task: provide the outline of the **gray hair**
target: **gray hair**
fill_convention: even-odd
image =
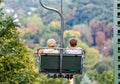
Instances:
[[[47,45],[51,44],[49,43],[54,43],[56,46],[56,41],[53,39],[48,39],[47,41]]]

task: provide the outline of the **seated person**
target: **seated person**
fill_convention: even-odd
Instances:
[[[53,39],[48,39],[47,43],[48,49],[40,49],[38,52],[37,50],[37,54],[48,53],[59,53],[59,51],[53,48],[57,47],[56,46],[56,41]]]
[[[83,54],[83,52],[82,48],[78,47],[76,47],[77,45],[77,40],[75,38],[71,38],[69,42],[70,46],[69,48],[66,48],[65,53],[68,54]]]
[[[85,54],[85,52],[82,48],[78,47],[76,47],[77,45],[77,40],[75,38],[71,38],[69,42],[70,46],[70,48],[66,48],[65,53],[68,54]],[[82,61],[83,65],[85,62],[85,58],[86,57],[82,56]]]
[[[81,49],[83,48],[77,47],[77,40],[75,38],[71,38],[69,42],[70,47],[68,48],[66,48],[65,53],[68,54],[83,54],[85,52]],[[65,78],[70,78],[68,77],[73,78],[73,74],[67,74],[66,73]],[[83,58],[82,63],[84,66],[84,61],[85,63],[83,56],[82,58]],[[83,67],[82,65],[81,68]]]
[[[48,49],[44,49],[43,52],[44,53],[59,53],[58,50],[54,49],[56,46],[56,41],[53,39],[48,39],[47,44],[49,48]]]

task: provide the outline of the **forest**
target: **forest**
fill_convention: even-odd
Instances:
[[[39,73],[38,70],[38,66],[36,62],[35,57],[36,57],[34,53],[39,47],[45,47],[47,39],[52,38],[53,38],[57,41],[57,45],[59,48],[60,44],[60,17],[55,13],[51,11],[45,9],[40,6],[39,1],[40,0],[6,0],[2,1],[2,0],[0,2],[0,47],[1,45],[0,52],[0,83],[6,82],[4,83],[23,84],[31,83],[40,84],[62,84],[62,79],[60,78],[55,79],[51,78],[48,79],[45,74]],[[69,47],[69,40],[71,37],[75,37],[78,41],[78,45],[76,46],[83,48],[86,52],[85,74],[76,76],[75,80],[76,84],[113,84],[113,0],[106,0],[108,1],[102,0],[64,0],[63,3],[63,11],[65,27],[64,32],[64,48]],[[60,0],[44,0],[43,2],[48,6],[61,10],[60,7]],[[69,81],[67,81],[66,84],[69,84]]]

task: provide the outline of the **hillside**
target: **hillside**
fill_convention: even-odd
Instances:
[[[63,11],[67,25],[71,26],[72,25],[83,23],[90,23],[88,22],[92,19],[96,19],[102,21],[104,21],[106,23],[112,22],[113,14],[113,0],[109,0],[105,1],[104,0],[100,1],[92,0],[85,0],[87,1],[81,0],[64,0],[63,3]],[[44,22],[44,19],[46,23],[52,21],[50,20],[56,19],[57,15],[54,17],[51,12],[44,9],[40,6],[39,1],[40,0],[26,0],[24,3],[24,0],[5,0],[5,4],[6,6],[4,7],[11,9],[12,9],[19,15],[27,16],[31,13],[29,12],[36,14],[40,14]],[[44,3],[48,6],[53,7],[59,10],[60,10],[60,5],[61,5],[59,0],[54,0],[56,1],[50,0],[46,0],[42,2]],[[45,19],[49,17],[50,18],[51,15],[51,19],[47,19]]]
[[[79,31],[81,36],[78,38],[85,43],[90,47],[94,47],[100,51],[102,54],[104,49],[106,49],[107,50],[103,53],[108,53],[105,55],[112,55],[112,51],[113,29],[113,0],[106,0],[108,1],[102,0],[64,0],[63,3],[63,11],[65,22],[65,31],[69,30],[78,31]],[[5,3],[4,9],[5,7],[6,14],[13,16],[11,17],[16,17],[18,22],[21,26],[21,28],[19,28],[19,31],[21,31],[21,38],[25,39],[26,41],[25,43],[31,47],[31,48],[35,48],[36,44],[40,44],[38,45],[43,46],[47,45],[45,43],[47,39],[52,37],[53,38],[58,39],[57,42],[58,43],[60,43],[59,34],[60,36],[60,20],[59,16],[55,13],[45,9],[40,6],[39,1],[40,0],[25,0],[27,1],[21,0],[5,0],[4,5]],[[53,7],[59,10],[60,10],[60,5],[61,5],[59,0],[54,0],[56,1],[50,0],[44,0],[43,3],[44,3],[48,6]],[[67,40],[69,37],[68,35]],[[65,44],[66,46],[68,45],[66,44]]]

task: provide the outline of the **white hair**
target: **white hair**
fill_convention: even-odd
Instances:
[[[49,43],[54,43],[56,46],[56,41],[53,39],[48,39],[47,41],[47,45],[51,44]]]

